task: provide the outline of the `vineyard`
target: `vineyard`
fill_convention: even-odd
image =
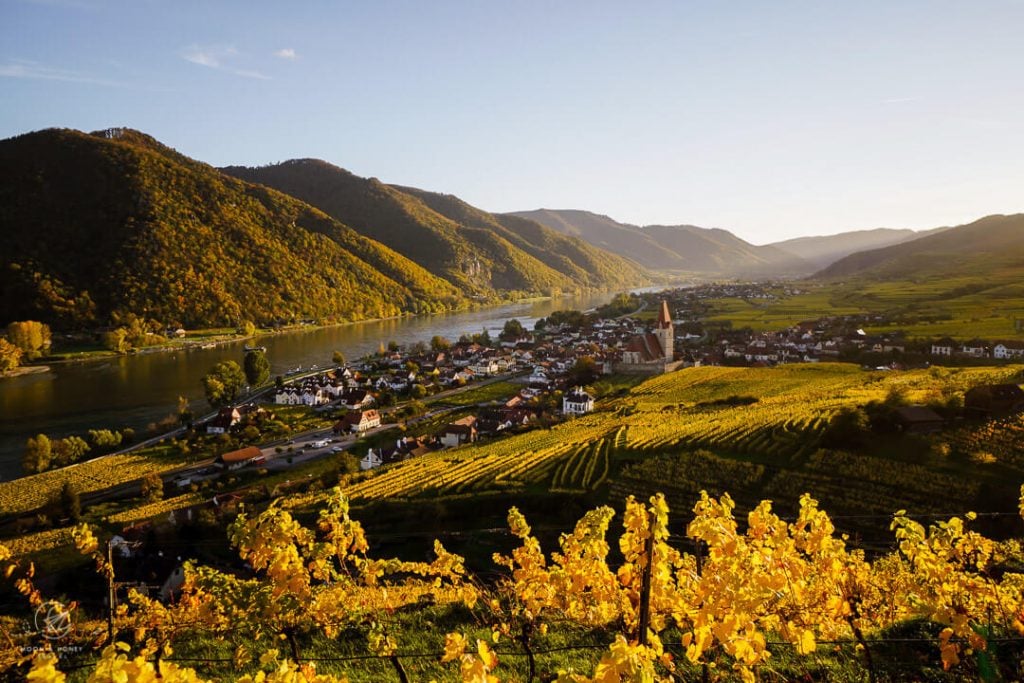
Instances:
[[[1024,476],[1023,424],[1019,419],[961,426],[932,438],[910,437],[894,441],[885,453],[858,453],[822,449],[819,441],[829,421],[841,408],[879,401],[895,390],[914,403],[963,392],[978,384],[1003,382],[1018,373],[1020,368],[937,369],[896,373],[868,372],[847,364],[819,364],[759,369],[719,367],[689,369],[652,378],[606,404],[604,410],[554,426],[486,443],[439,452],[381,469],[345,490],[355,502],[463,495],[487,491],[547,491],[558,494],[607,492],[611,501],[632,493],[666,492],[677,505],[702,491],[733,491],[742,510],[754,507],[761,498],[793,499],[810,489],[840,515],[882,515],[872,528],[886,525],[885,516],[904,504],[926,513],[943,512],[951,505],[982,509],[1002,505],[1014,494],[1008,483]]]
[[[350,516],[348,500],[335,488],[310,528],[275,503],[259,513],[239,515],[229,528],[229,540],[247,569],[229,571],[188,563],[177,600],[163,603],[135,590],[104,626],[98,615],[67,616],[77,627],[48,639],[25,631],[11,631],[0,664],[10,678],[50,683],[72,680],[188,683],[203,680],[254,682],[457,681],[477,683],[554,680],[565,683],[795,680],[1017,680],[1024,651],[1024,575],[1013,570],[1024,565],[1019,542],[997,543],[970,529],[974,512],[921,525],[900,511],[891,517],[893,551],[871,560],[836,532],[830,517],[809,495],[801,496],[792,519],[781,518],[765,500],[740,517],[730,496],[700,494],[685,527],[671,519],[664,497],[655,494],[645,503],[629,497],[620,516],[608,506],[590,510],[559,541],[559,552],[544,553],[526,518],[515,507],[508,512],[508,533],[519,542],[508,555],[494,554],[500,577],[483,585],[465,570],[464,561],[435,541],[433,560],[417,562],[374,558],[361,524]],[[0,562],[27,608],[52,606],[33,581],[33,572],[0,546]],[[114,578],[100,540],[88,526],[72,531],[76,548],[95,562],[99,575]],[[1017,535],[1024,529],[1024,486],[1014,512]]]

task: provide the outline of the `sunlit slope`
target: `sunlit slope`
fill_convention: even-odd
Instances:
[[[702,489],[734,491],[742,503],[764,494],[791,497],[808,490],[829,500],[842,511],[886,515],[896,510],[901,496],[927,512],[947,504],[947,498],[969,507],[981,507],[1014,495],[1016,481],[1024,476],[1024,455],[1007,444],[991,463],[977,464],[972,459],[978,446],[969,425],[935,437],[896,437],[879,440],[880,447],[848,452],[821,448],[821,436],[830,419],[842,408],[884,399],[895,387],[912,402],[923,402],[962,392],[975,385],[1020,377],[1020,368],[989,368],[892,373],[868,372],[847,364],[808,364],[755,369],[715,367],[685,369],[646,381],[600,411],[556,426],[483,444],[442,451],[379,470],[347,489],[356,501],[524,490],[586,493],[610,488],[614,496],[639,490],[666,490],[680,500]],[[942,441],[963,445],[950,456],[936,456]]]

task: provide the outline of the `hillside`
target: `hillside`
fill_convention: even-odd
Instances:
[[[536,221],[554,230],[583,239],[593,245],[625,256],[648,268],[720,276],[745,277],[790,276],[810,273],[814,267],[799,257],[771,246],[755,246],[725,230],[709,229],[686,225],[669,226],[655,225],[642,227],[618,222],[608,217],[584,211],[542,209],[534,211],[516,212],[509,215]]]
[[[969,224],[956,227],[909,242],[853,254],[842,259],[817,273],[816,277],[823,279],[854,277],[870,279],[931,280],[949,280],[962,276],[990,277],[997,268],[1020,268],[1019,274],[1024,274],[1024,214],[989,216]]]
[[[132,313],[170,325],[199,326],[231,325],[248,318],[260,323],[309,318],[351,320],[421,311],[438,311],[465,305],[459,289],[394,251],[297,200],[270,189],[233,179],[206,165],[187,158],[140,133],[118,129],[89,135],[78,131],[51,129],[0,141],[0,253],[4,253],[0,286],[5,295],[0,306],[0,322],[29,318],[44,320],[62,329],[103,325]]]
[[[230,167],[221,170],[244,180],[266,185],[305,201],[371,238],[380,241],[464,290],[478,296],[490,296],[502,290],[535,293],[593,287],[624,287],[645,283],[648,277],[639,266],[613,254],[603,253],[578,240],[571,240],[539,225],[508,221],[479,210],[452,196],[387,185],[376,179],[365,179],[320,160],[304,159],[258,168]]]
[[[824,268],[849,255],[857,252],[881,248],[917,239],[942,230],[916,231],[905,229],[897,229],[877,228],[879,229],[852,231],[831,235],[802,237],[779,242],[768,245],[804,259],[820,269]]]

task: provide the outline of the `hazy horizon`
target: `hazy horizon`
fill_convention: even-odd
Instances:
[[[317,157],[364,176],[451,194],[491,212],[573,207],[634,224],[686,224],[727,229],[754,244],[879,227],[923,229],[967,223],[986,215],[1024,211],[1018,185],[1024,174],[1024,58],[1015,29],[1024,17],[1024,4],[1018,1],[861,3],[855,5],[654,3],[638,11],[612,3],[523,4],[510,7],[447,1],[428,5],[407,2],[313,8],[233,3],[166,5],[95,0],[4,0],[0,76],[6,95],[0,110],[0,138],[54,126],[93,130],[122,125],[144,131],[189,156],[216,165],[262,165],[300,157]]]

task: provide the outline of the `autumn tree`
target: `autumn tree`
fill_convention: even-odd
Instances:
[[[49,326],[37,321],[20,321],[11,323],[7,326],[6,335],[9,342],[20,349],[27,360],[35,360],[49,350],[51,343],[51,332]]]
[[[64,466],[78,461],[84,457],[90,450],[89,444],[83,439],[77,436],[70,436],[56,440],[52,442],[52,462],[54,466]]]
[[[127,329],[123,327],[119,327],[102,334],[102,340],[103,346],[107,349],[119,353],[125,353],[132,347],[128,339],[129,334]]]
[[[148,475],[141,480],[140,487],[141,496],[148,502],[157,502],[163,498],[163,481],[160,475],[154,472]]]
[[[445,352],[449,350],[451,346],[451,342],[446,338],[440,335],[434,335],[430,341],[430,347],[433,352],[438,353]]]
[[[206,397],[211,406],[215,408],[231,404],[236,398],[247,381],[241,367],[234,361],[224,361],[215,365],[211,371],[203,377],[202,382]]]
[[[0,372],[5,372],[16,369],[20,364],[23,353],[21,349],[4,338],[0,336]]]
[[[346,358],[344,354],[339,350],[333,351],[332,359],[333,363],[338,366],[344,366],[346,363]]]
[[[270,365],[265,352],[259,349],[255,349],[246,352],[244,360],[244,369],[245,377],[250,386],[255,387],[262,385],[268,381],[270,376]]]
[[[42,472],[49,468],[51,460],[51,440],[44,434],[40,434],[35,437],[31,437],[27,440],[26,447],[22,460],[23,470],[28,474]]]

